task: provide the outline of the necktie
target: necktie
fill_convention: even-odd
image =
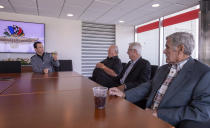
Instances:
[[[172,65],[171,69],[170,70],[168,75],[165,80],[161,86],[158,90],[153,100],[153,102],[151,106],[151,109],[156,110],[158,108],[161,101],[167,90],[169,85],[173,79],[175,76],[176,78],[177,73],[178,69],[177,71],[177,67],[176,65]]]
[[[129,65],[124,74],[123,73],[123,77],[120,79],[120,83],[123,84],[124,84],[124,82],[126,78],[130,72],[132,68],[134,63],[130,62],[128,63]]]

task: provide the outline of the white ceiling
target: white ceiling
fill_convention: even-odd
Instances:
[[[78,20],[92,22],[100,23],[115,24],[119,24],[118,21],[121,20],[125,21],[125,25],[138,25],[158,18],[175,12],[180,11],[199,4],[199,0],[0,0],[0,5],[2,5],[6,8],[0,9],[0,12],[8,12],[33,15],[44,16],[60,18]],[[158,3],[161,5],[157,8],[152,8],[152,4]],[[71,13],[75,15],[72,17],[67,17],[67,13]]]

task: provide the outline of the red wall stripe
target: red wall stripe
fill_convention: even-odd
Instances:
[[[137,33],[139,33],[147,31],[154,29],[159,28],[159,21],[156,22],[152,23],[151,23],[137,28]]]
[[[198,9],[194,10],[178,15],[177,15],[173,17],[168,18],[164,20],[163,21],[163,27],[165,27],[171,25],[176,24],[187,21],[192,20],[198,18],[198,14],[200,10]]]
[[[163,20],[163,27],[165,27],[171,25],[176,24],[187,21],[192,20],[198,18],[200,9],[195,9],[197,10],[193,10],[179,15],[177,15],[173,17],[168,18]],[[151,23],[137,28],[137,33],[140,33],[151,30],[158,28],[159,28],[159,21],[156,22],[152,23]]]

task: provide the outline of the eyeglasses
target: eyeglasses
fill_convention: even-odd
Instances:
[[[129,48],[128,51],[135,50],[130,48]]]

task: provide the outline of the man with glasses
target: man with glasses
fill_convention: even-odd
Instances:
[[[123,90],[128,90],[137,86],[138,85],[147,81],[150,79],[151,71],[151,66],[149,62],[141,57],[141,44],[136,42],[132,42],[134,43],[130,43],[129,46],[127,53],[129,56],[130,60],[121,73],[114,79],[115,83],[111,86],[118,86]]]

